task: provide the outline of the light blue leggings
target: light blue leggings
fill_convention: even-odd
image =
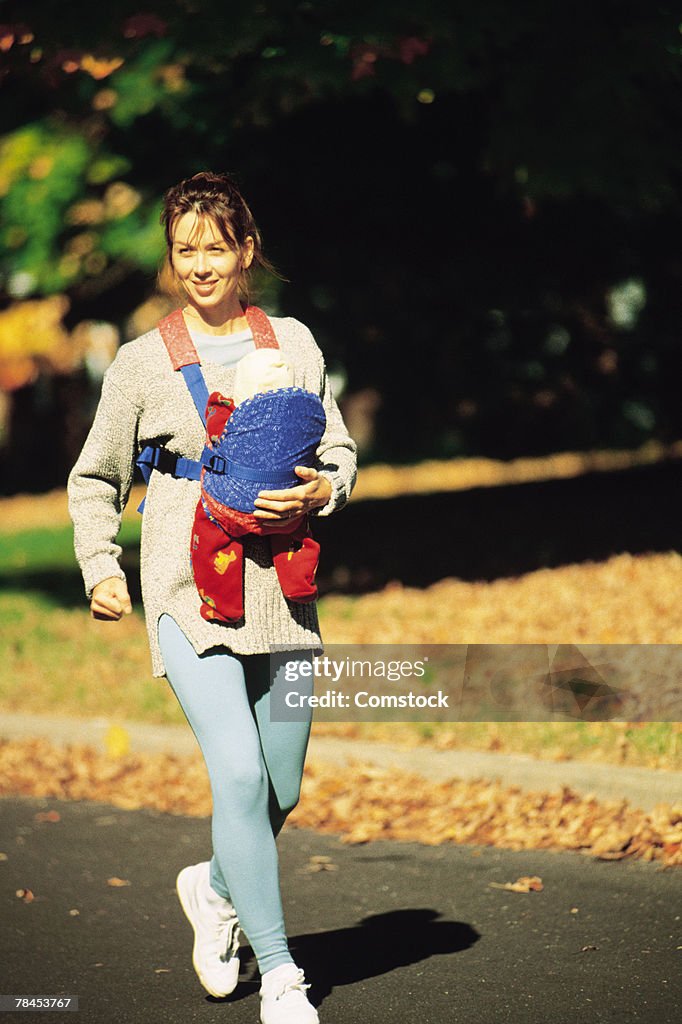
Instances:
[[[158,622],[158,636],[168,680],[201,747],[210,780],[213,802],[212,831],[213,853],[210,864],[210,884],[216,892],[232,901],[262,973],[292,960],[286,938],[279,882],[278,859],[275,838],[298,800],[311,719],[304,722],[270,722],[271,685],[268,654],[240,656],[220,647],[199,656],[172,617],[163,613]],[[296,690],[313,693],[312,676],[300,679]],[[291,652],[292,659],[310,660],[310,652]],[[285,685],[279,675],[271,688]]]

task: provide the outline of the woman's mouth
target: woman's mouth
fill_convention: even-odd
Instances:
[[[213,288],[217,282],[212,281],[210,282],[193,282],[195,288],[202,294],[210,292]]]

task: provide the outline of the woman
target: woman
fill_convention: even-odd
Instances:
[[[301,660],[320,644],[316,604],[287,601],[273,567],[267,535],[244,537],[244,616],[231,623],[203,619],[189,556],[193,518],[199,494],[199,482],[160,471],[151,473],[142,524],[141,583],[154,677],[166,676],[201,746],[212,786],[212,860],[184,868],[177,877],[177,892],[194,932],[193,964],[205,990],[216,996],[228,995],[237,985],[240,924],[254,951],[261,974],[261,1021],[265,1024],[316,1024],[319,1015],[307,999],[304,975],[289,953],[284,927],[275,839],[298,797],[311,722],[272,722],[269,710],[283,681],[269,678],[269,645],[287,644]],[[174,370],[157,327],[121,347],[105,377],[95,421],[67,484],[75,547],[94,618],[116,621],[132,610],[115,540],[132,482],[134,459],[145,446],[157,444],[188,459],[200,459],[205,439],[203,426],[181,374]],[[264,256],[259,231],[237,185],[230,177],[206,172],[185,180],[165,193],[161,218],[167,242],[167,267],[186,298],[182,316],[197,351],[208,390],[230,395],[237,361],[255,347],[246,316],[249,270],[255,262],[272,271]],[[306,514],[326,516],[346,503],[356,479],[356,451],[330,390],[322,355],[309,330],[297,319],[272,317],[271,324],[285,360],[294,370],[295,384],[321,396],[327,424],[317,452],[317,465],[297,467],[300,486],[259,492],[255,515],[264,520],[279,520]]]

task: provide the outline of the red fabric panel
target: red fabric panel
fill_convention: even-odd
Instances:
[[[158,327],[168,351],[174,370],[179,370],[181,367],[201,362],[184,320],[182,309],[177,309],[159,322]]]
[[[253,336],[254,343],[256,348],[271,348],[278,349],[279,345],[269,319],[265,313],[257,306],[250,305],[245,308],[245,315]]]

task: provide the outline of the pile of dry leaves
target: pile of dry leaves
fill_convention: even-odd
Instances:
[[[682,864],[682,806],[659,805],[650,813],[631,808],[626,801],[608,802],[578,795],[565,786],[553,793],[533,793],[483,780],[435,782],[393,769],[382,769],[356,762],[344,768],[310,760],[306,768],[301,799],[287,824],[339,835],[343,842],[360,843],[378,839],[419,842],[434,845],[449,842],[526,849],[574,850],[609,861],[629,857],[658,862],[667,867]],[[0,741],[0,795],[44,796],[58,799],[103,801],[126,809],[149,808],[182,815],[207,816],[211,814],[211,795],[206,771],[200,756],[185,759],[174,755],[104,754],[86,745],[54,746],[44,739]]]

